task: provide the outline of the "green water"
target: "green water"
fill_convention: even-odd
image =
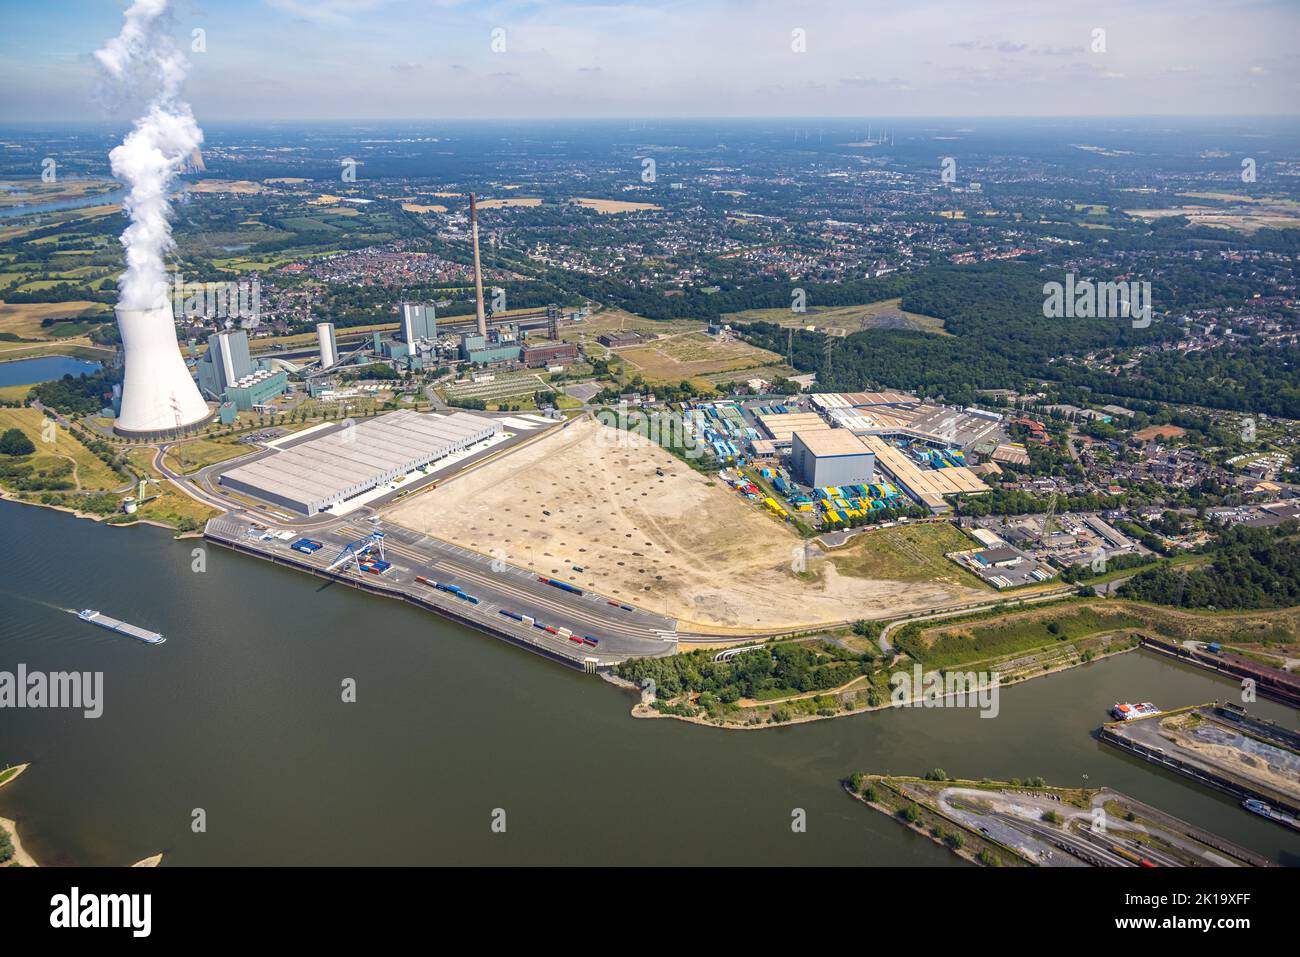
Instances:
[[[1108,784],[1281,861],[1300,863],[1300,837],[1238,809],[1236,802],[1125,757],[1089,737],[1115,700],[1152,700],[1168,708],[1231,696],[1234,684],[1138,652],[1002,691],[1000,717],[988,721],[965,709],[891,711],[774,730],[729,733],[666,720],[633,720],[627,693],[410,608],[207,546],[205,573],[191,571],[193,541],[177,542],[159,528],[112,529],[43,509],[0,503],[0,669],[104,671],[104,715],[91,721],[72,711],[0,710],[0,763],[33,762],[25,776],[0,790],[0,816],[19,819],[23,844],[43,864],[120,865],[162,851],[167,864],[674,863],[954,865],[951,854],[843,796],[837,780],[855,770],[921,773],[937,766],[963,777],[1041,776],[1055,784]],[[168,636],[153,648],[98,629],[59,609],[88,606]],[[1251,712],[1295,726],[1295,711],[1262,701]],[[791,832],[794,808],[807,812],[807,833]],[[356,680],[357,702],[342,703],[341,683]],[[195,808],[206,811],[206,834],[190,830]],[[506,833],[490,828],[497,808],[505,810]]]

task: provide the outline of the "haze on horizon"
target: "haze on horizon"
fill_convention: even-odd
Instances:
[[[1300,5],[1288,0],[1136,0],[1031,4],[1009,0],[919,0],[913,3],[747,0],[667,0],[663,2],[475,0],[176,0],[175,34],[194,65],[185,93],[202,121],[542,117],[818,117],[1152,115],[1258,115],[1295,113],[1300,97]],[[4,29],[0,34],[0,121],[89,121],[129,117],[131,105],[107,112],[96,99],[97,75],[91,52],[117,30],[125,0],[51,0],[39,6],[0,0]],[[194,31],[202,29],[206,50],[192,50]],[[1097,28],[1105,31],[1104,52],[1095,50]]]

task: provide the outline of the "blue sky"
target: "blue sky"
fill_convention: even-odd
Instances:
[[[200,120],[504,117],[1043,115],[1295,113],[1300,97],[1300,4],[1292,0],[842,0],[635,0],[521,0],[174,0],[176,35],[187,44],[194,28],[205,31],[207,52],[190,54],[193,66],[186,92]],[[0,120],[112,119],[94,99],[98,72],[89,54],[119,29],[124,0],[0,0]],[[1104,30],[1105,50],[1094,50],[1097,29]]]

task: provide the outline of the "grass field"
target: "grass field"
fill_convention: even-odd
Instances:
[[[1300,608],[1249,612],[1203,612],[1182,610],[1118,599],[1088,599],[1057,602],[1030,609],[980,615],[961,619],[908,626],[898,631],[896,644],[931,668],[973,663],[1113,632],[1139,632],[1175,641],[1195,640],[1246,643],[1300,633]]]
[[[0,341],[0,361],[9,361],[55,355],[61,355],[103,361],[113,356],[115,350],[92,343],[84,335],[74,337],[54,339],[37,343],[19,343]]]
[[[922,630],[917,640],[900,639],[900,645],[929,667],[942,667],[959,663],[976,662],[1104,633],[1139,628],[1144,621],[1117,608],[1071,605],[1066,611],[1054,607],[1017,613],[969,625],[947,625]]]
[[[34,386],[30,384],[23,384],[25,385],[0,386],[0,401],[10,402],[17,401],[23,401]]]
[[[760,321],[798,328],[813,326],[819,331],[832,331],[845,334],[870,329],[892,328],[907,329],[936,333],[944,333],[942,320],[906,311],[901,308],[901,299],[896,298],[868,304],[837,307],[817,307],[811,303],[806,313],[792,313],[789,308],[757,309],[723,315],[724,321],[741,323]]]
[[[214,439],[200,438],[172,446],[167,455],[167,464],[175,470],[187,474],[211,465],[247,454],[255,450],[251,446],[228,439]]]
[[[216,510],[204,505],[185,495],[163,480],[152,464],[155,451],[150,448],[136,448],[127,453],[128,460],[137,471],[155,480],[148,485],[148,494],[159,496],[137,510],[135,517],[141,520],[153,521],[176,527],[182,526],[187,520],[199,528],[210,518],[217,514]]]
[[[27,408],[0,408],[0,431],[18,427],[37,447],[30,460],[39,472],[63,461],[71,461],[74,466],[72,477],[77,489],[83,491],[105,491],[123,485],[125,480],[115,474],[105,463],[62,427],[56,427],[52,433],[55,439],[52,445],[42,439],[44,416],[39,410]]]
[[[560,329],[561,340],[575,342],[585,337],[589,346],[599,348],[594,340],[601,334],[622,331],[635,331],[655,335],[668,335],[705,331],[707,323],[697,320],[682,320],[660,321],[649,319],[616,307],[605,307],[579,322],[562,321]]]
[[[957,566],[945,557],[947,553],[972,548],[976,543],[949,522],[918,524],[868,531],[860,535],[844,548],[831,552],[828,561],[834,563],[840,575],[870,579],[887,578],[905,581],[926,580],[991,590],[976,577]]]
[[[630,374],[640,373],[647,382],[677,383],[687,379],[713,374],[741,373],[745,370],[781,363],[781,356],[738,340],[720,341],[703,332],[688,332],[664,336],[646,345],[620,349],[617,353],[624,361]]]

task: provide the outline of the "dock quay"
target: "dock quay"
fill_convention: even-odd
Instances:
[[[1265,666],[1246,658],[1234,655],[1229,652],[1215,654],[1147,636],[1141,636],[1140,647],[1233,677],[1252,680],[1259,694],[1293,707],[1300,707],[1300,676]]]
[[[317,551],[298,550],[282,536],[262,532],[250,523],[233,516],[220,516],[209,521],[204,539],[228,549],[383,597],[400,600],[570,668],[590,673],[607,670],[628,658],[670,655],[677,649],[675,621],[605,600],[602,596],[569,594],[542,582],[526,570],[494,566],[491,560],[447,544],[423,541],[420,535],[395,526],[369,525],[364,531],[384,530],[387,566],[380,574],[361,570],[359,563],[330,561],[336,551],[346,551],[362,530],[345,524],[311,530],[312,543],[322,545]]]
[[[1253,798],[1292,814],[1300,814],[1300,736],[1269,721],[1251,718],[1238,706],[1214,703],[1101,726],[1097,734],[1101,741],[1242,800]],[[1230,764],[1225,756],[1239,755],[1238,765]]]

